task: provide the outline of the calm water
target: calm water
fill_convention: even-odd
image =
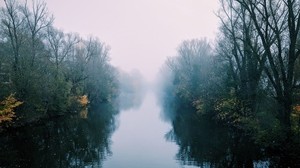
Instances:
[[[90,109],[87,116],[82,115],[62,118],[49,121],[46,124],[33,126],[11,131],[0,136],[0,168],[13,167],[43,167],[47,168],[68,167],[92,167],[115,168],[182,168],[205,167],[269,167],[269,161],[262,156],[262,151],[247,141],[247,138],[232,133],[222,126],[218,126],[207,119],[195,116],[193,111],[183,108],[175,110],[157,104],[158,101],[153,93],[147,93],[142,101],[133,101],[138,103],[133,102],[130,109],[127,102],[124,110],[119,110],[118,105],[108,104],[101,104],[96,108]]]
[[[87,118],[78,117],[76,116],[63,118],[50,121],[45,125],[37,125],[20,129],[1,135],[0,142],[0,167],[93,167],[116,168],[149,168],[160,168],[194,167],[192,166],[184,166],[175,158],[178,151],[178,146],[174,143],[167,140],[166,135],[172,128],[170,123],[163,122],[160,117],[162,110],[157,104],[158,103],[153,93],[147,93],[140,105],[132,106],[135,108],[124,108],[127,110],[120,111],[113,105],[109,104],[105,104],[90,110]]]
[[[178,146],[174,143],[166,141],[165,134],[171,129],[171,125],[162,121],[160,115],[162,109],[157,105],[155,95],[149,92],[144,99],[142,105],[138,108],[121,111],[120,115],[117,120],[119,121],[119,127],[112,137],[112,141],[111,150],[113,155],[104,162],[104,167],[111,168],[116,168],[120,167],[129,168],[167,168],[188,167],[186,166],[181,166],[179,162],[177,161],[175,156],[178,150]]]
[[[104,104],[91,110],[88,115],[88,118],[75,116],[68,116],[64,118],[56,119],[52,121],[48,121],[46,124],[23,128],[18,130],[14,130],[1,136],[0,141],[0,167],[26,167],[30,168],[41,167],[45,168],[70,167],[102,167],[102,162],[112,154],[110,148],[111,145],[110,138],[116,128],[115,116],[119,113],[112,104]]]

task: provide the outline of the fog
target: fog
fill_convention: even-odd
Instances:
[[[213,41],[218,27],[218,19],[215,14],[218,9],[218,1],[202,0],[129,0],[126,1],[118,0],[111,1],[107,0],[91,0],[87,1],[75,0],[66,0],[62,1],[56,0],[47,1],[48,10],[55,16],[54,26],[68,32],[77,32],[84,36],[94,35],[111,47],[110,55],[112,64],[124,70],[129,72],[133,69],[138,69],[147,80],[152,80],[154,79],[162,64],[168,56],[174,56],[176,53],[176,48],[180,42],[187,39],[207,37],[209,41]]]
[[[145,80],[139,71],[135,69],[130,72],[126,72],[120,71],[118,76],[119,82],[119,88],[120,92],[118,97],[119,107],[120,105],[120,110],[127,110],[132,108],[134,109],[138,109],[141,105],[145,96],[147,89],[147,84]]]
[[[0,113],[0,143],[0,167],[101,167],[141,167],[240,167],[299,167],[300,141],[300,54],[299,36],[300,14],[300,1],[290,1],[270,0],[260,4],[256,1],[220,0],[220,9],[217,1],[199,0],[131,0],[124,1],[91,0],[87,2],[76,0],[21,0],[5,0],[0,2],[1,7],[0,16]]]

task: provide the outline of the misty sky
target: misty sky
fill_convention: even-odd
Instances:
[[[140,70],[145,77],[150,80],[153,79],[167,56],[172,56],[176,55],[176,49],[180,42],[186,39],[207,37],[211,41],[213,41],[218,28],[218,19],[214,14],[218,9],[218,0],[85,0],[47,0],[48,8],[55,18],[55,26],[67,32],[77,32],[83,36],[94,35],[111,47],[111,63],[116,66],[127,71],[134,69]]]

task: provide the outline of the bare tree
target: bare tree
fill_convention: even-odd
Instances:
[[[24,19],[20,10],[19,11],[20,5],[16,0],[12,0],[8,1],[5,0],[4,3],[5,3],[5,7],[1,9],[1,13],[2,17],[1,22],[3,27],[2,28],[3,32],[6,36],[11,46],[13,55],[13,68],[15,72],[19,71],[20,67],[20,52],[21,46],[23,42],[24,36],[23,38],[22,32],[24,29]]]
[[[22,13],[26,22],[26,25],[30,33],[31,45],[31,65],[32,67],[34,63],[36,58],[37,52],[36,54],[37,50],[38,40],[40,40],[40,35],[41,37],[43,32],[45,35],[45,33],[47,29],[46,28],[50,26],[52,23],[54,19],[52,16],[50,18],[48,11],[47,12],[47,7],[45,2],[40,0],[33,0],[31,6],[31,8],[28,7],[28,3],[27,0],[26,1],[25,5],[21,8]]]
[[[50,61],[54,62],[57,72],[59,69],[60,64],[64,62],[67,58],[69,55],[69,58],[75,48],[76,44],[78,44],[80,39],[79,38],[79,37],[73,34],[65,34],[65,33],[50,26],[49,26],[47,30],[47,44],[48,50],[50,53]]]
[[[257,53],[255,57],[259,62],[260,65],[264,65],[263,70],[272,86],[273,87],[274,95],[279,105],[279,117],[284,127],[290,130],[291,126],[291,120],[290,120],[293,102],[292,97],[296,81],[295,80],[295,65],[300,53],[297,42],[299,36],[300,22],[300,2],[292,0],[235,0],[226,2],[232,10],[238,14],[238,17],[245,14],[246,18],[243,20],[247,20],[251,26],[251,32],[253,32],[256,39],[252,45],[252,51],[255,44],[259,44],[262,48]],[[242,29],[242,33],[247,32],[247,29]],[[230,34],[234,35],[239,32],[233,32]],[[240,50],[235,48],[235,45],[233,45],[234,50]],[[234,20],[230,19],[232,23]],[[240,10],[242,12],[236,12]]]
[[[224,62],[229,65],[229,70],[230,78],[234,81],[232,84],[235,90],[236,96],[241,100],[244,111],[239,111],[245,116],[254,116],[257,109],[257,102],[256,102],[259,83],[261,81],[263,70],[265,66],[266,60],[266,55],[263,54],[263,50],[261,46],[260,47],[261,42],[256,31],[254,31],[255,28],[252,21],[244,7],[233,1],[235,0],[220,0],[221,8],[218,15],[222,23],[221,29],[222,35],[218,43],[217,53],[222,62]]]

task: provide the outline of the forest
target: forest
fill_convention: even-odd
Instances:
[[[3,128],[6,127],[22,125],[37,122],[42,119],[54,118],[68,114],[76,114],[87,110],[87,107],[92,108],[100,103],[116,103],[125,108],[131,107],[139,101],[144,89],[145,81],[138,70],[129,73],[115,67],[110,64],[110,47],[96,37],[92,36],[86,37],[82,37],[77,33],[67,33],[54,27],[54,18],[49,12],[45,1],[26,1],[20,2],[13,0],[7,0],[4,7],[1,8],[0,47],[0,124]],[[119,100],[124,98],[129,99],[125,104]]]
[[[55,117],[69,113],[74,113],[88,105],[92,105],[101,102],[109,102],[118,95],[117,69],[110,65],[109,46],[102,42],[97,38],[92,36],[84,38],[76,33],[67,33],[58,29],[53,26],[54,18],[48,11],[46,4],[44,1],[20,2],[12,0],[8,0],[1,9],[0,48],[0,85],[1,89],[0,96],[0,124],[8,126],[15,122],[24,124],[25,123],[37,121],[43,118]]]
[[[175,142],[179,148],[176,158],[184,165],[195,165],[203,168],[209,162],[211,167],[256,167],[259,161],[265,161],[271,167],[299,167],[300,161],[300,1],[290,0],[219,0],[220,8],[216,14],[220,21],[220,25],[216,41],[210,42],[204,38],[196,38],[182,41],[177,48],[177,55],[167,58],[162,67],[155,85],[164,116],[171,124],[172,128],[165,136],[168,141]],[[12,133],[15,139],[9,141],[10,133],[5,135],[1,142],[12,141],[12,144],[0,147],[2,151],[18,150],[15,159],[5,154],[0,154],[0,160],[8,161],[4,165],[18,165],[40,167],[31,162],[35,157],[42,161],[52,157],[53,151],[56,155],[49,164],[50,166],[75,167],[85,166],[89,161],[99,166],[111,152],[109,138],[117,128],[115,117],[120,110],[137,109],[141,106],[147,89],[147,84],[140,71],[125,72],[113,66],[110,62],[110,47],[95,36],[83,37],[76,33],[65,32],[54,26],[54,16],[49,12],[45,1],[30,1],[4,0],[0,13],[0,133],[18,128],[20,132]],[[43,123],[47,129],[36,127],[36,135],[30,134],[27,140],[35,152],[33,156],[27,156],[28,152],[23,146],[15,150],[30,130],[26,126],[33,126],[38,123]],[[60,151],[61,147],[58,141],[65,141],[64,151]],[[50,155],[39,155],[44,151],[50,151]],[[53,160],[60,159],[60,164]]]
[[[193,143],[197,142],[184,140],[184,134],[191,134],[183,131],[183,126],[190,132],[197,132],[192,136],[198,136],[197,129],[201,130],[201,126],[195,128],[195,126],[209,121],[228,128],[229,138],[235,142],[235,146],[239,143],[257,147],[260,154],[264,154],[266,158],[271,158],[270,162],[283,167],[299,167],[300,137],[300,61],[299,57],[300,51],[299,39],[300,21],[300,5],[298,1],[284,0],[267,1],[255,0],[251,1],[239,0],[220,0],[221,7],[217,14],[221,23],[217,41],[213,45],[205,39],[195,39],[183,41],[178,47],[177,56],[168,58],[161,70],[162,74],[160,78],[163,105],[172,114],[167,114],[171,119],[174,129],[169,136],[179,144],[186,144],[187,146],[181,155],[186,155],[191,160],[207,158],[210,154],[199,157],[197,153],[202,154]],[[253,167],[253,162],[246,162],[249,160],[239,160],[233,156],[226,159],[225,155],[223,160],[219,160],[215,167]],[[221,137],[220,128],[214,136]],[[228,163],[237,162],[234,166]],[[198,147],[201,151],[206,149]],[[223,152],[227,153],[225,148]],[[202,160],[200,163],[206,162]]]

